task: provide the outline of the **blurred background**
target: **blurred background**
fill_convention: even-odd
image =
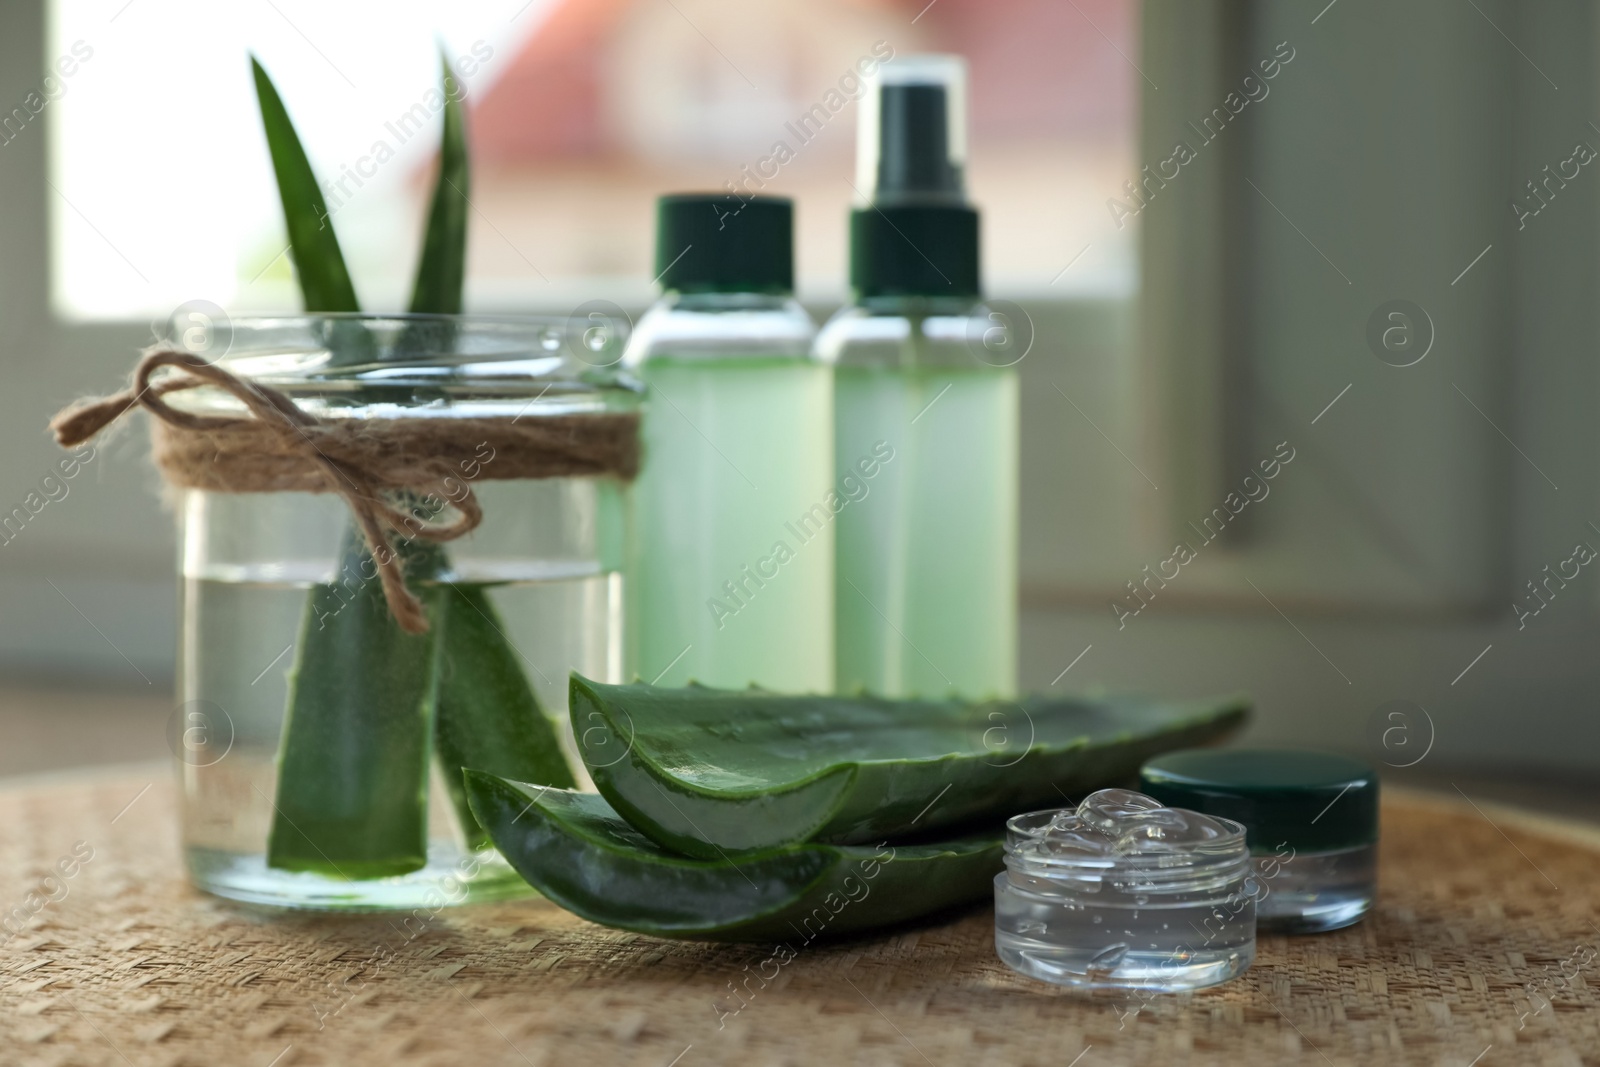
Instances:
[[[64,403],[122,382],[140,345],[199,300],[237,315],[299,307],[246,58],[254,51],[275,78],[320,175],[365,308],[399,310],[414,264],[439,115],[429,101],[441,49],[465,86],[475,163],[468,310],[563,313],[600,298],[638,314],[650,301],[652,200],[659,191],[739,187],[797,198],[800,296],[820,319],[845,299],[845,214],[852,195],[857,61],[891,52],[959,51],[971,64],[971,194],[981,209],[988,293],[1024,330],[1021,685],[1028,689],[1112,687],[1186,696],[1245,689],[1259,701],[1252,739],[1345,749],[1381,762],[1395,779],[1589,807],[1600,758],[1600,583],[1588,565],[1600,547],[1600,391],[1595,356],[1600,260],[1600,13],[1577,0],[1147,0],[486,0],[320,3],[309,0],[7,0],[0,10],[0,775],[165,755],[177,612],[173,527],[138,429],[108,441],[60,493],[39,487],[59,458],[44,423]],[[778,140],[795,151],[774,177],[757,172]]]

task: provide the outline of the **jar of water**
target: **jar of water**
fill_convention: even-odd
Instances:
[[[620,562],[625,483],[637,453],[637,392],[612,370],[624,340],[613,322],[432,316],[309,316],[232,322],[217,367],[288,398],[311,421],[310,430],[364,428],[380,439],[401,420],[418,431],[372,451],[376,470],[438,440],[451,472],[430,493],[399,486],[382,492],[386,503],[430,523],[454,515],[468,495],[482,519],[468,535],[441,544],[391,531],[407,587],[425,608],[427,632],[405,633],[385,605],[372,550],[341,491],[268,491],[253,473],[252,492],[189,487],[178,490],[182,608],[178,712],[171,736],[182,786],[183,839],[190,875],[199,888],[234,899],[289,906],[415,909],[530,892],[477,827],[460,784],[462,766],[480,766],[522,780],[571,785],[571,730],[565,727],[568,672],[623,682]],[[185,413],[248,416],[236,394],[210,385],[170,393],[165,402]],[[219,444],[218,467],[241,461]]]

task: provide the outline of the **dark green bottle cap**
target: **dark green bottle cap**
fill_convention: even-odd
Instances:
[[[1286,845],[1298,852],[1320,852],[1373,844],[1378,838],[1378,777],[1363,761],[1331,753],[1289,749],[1196,749],[1166,754],[1148,761],[1141,770],[1142,791],[1168,805],[1232,819],[1245,824],[1252,853],[1273,855]]]
[[[883,296],[976,297],[980,294],[978,211],[970,206],[955,204],[899,204],[852,209],[850,281],[858,299]]]
[[[655,263],[662,289],[683,292],[727,292],[787,294],[793,291],[793,204],[786,198],[707,193],[666,195],[658,199]]]

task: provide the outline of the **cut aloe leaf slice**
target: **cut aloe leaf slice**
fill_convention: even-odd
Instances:
[[[509,642],[486,587],[479,585],[448,586],[442,594],[438,703],[435,721],[435,753],[468,845],[478,850],[491,843],[469,809],[462,773],[463,768],[472,768],[538,785],[571,788],[576,782],[560,748],[555,725],[546,717]]]
[[[893,700],[871,697],[786,696],[756,691],[596,684],[573,674],[569,708],[581,753],[597,788],[628,822],[663,847],[709,860],[809,841],[850,844],[902,837],[1062,804],[1074,796],[1129,779],[1154,754],[1217,740],[1243,724],[1249,703],[1242,696],[1184,704],[1128,697],[1062,698],[1033,696],[1014,702]]]
[[[998,837],[967,838],[942,844],[855,846],[798,845],[731,860],[697,860],[667,852],[634,830],[600,796],[528,785],[469,770],[466,779],[472,808],[502,854],[525,879],[552,901],[594,923],[664,937],[735,941],[783,941],[796,948],[812,940],[893,925],[987,897],[1003,860]]]
[[[426,863],[427,773],[431,745],[436,671],[435,634],[407,635],[393,621],[360,535],[350,526],[345,534],[338,580],[312,588],[295,656],[281,744],[274,818],[268,839],[267,862],[270,867],[352,879],[392,876],[420,869]],[[285,106],[263,67],[252,57],[255,85],[305,308],[310,312],[357,312],[360,308],[325,202]],[[375,346],[357,323],[336,323],[328,340],[332,365],[369,362]],[[444,567],[442,552],[434,546],[400,545],[410,578],[430,577]],[[438,594],[423,592],[424,606],[433,609]]]
[[[269,867],[348,879],[389,877],[420,869],[426,863],[428,771],[437,682],[436,633],[406,634],[393,619],[379,581],[370,577],[372,563],[358,532],[346,531],[341,574],[346,580],[316,585],[311,591],[289,682],[290,693],[279,752],[278,785],[266,857]],[[411,580],[426,579],[443,555],[434,545],[401,545]],[[431,618],[438,618],[439,588],[413,585]]]
[[[370,575],[370,560],[352,527],[347,533],[340,581],[313,588],[297,650],[279,760],[278,800],[268,846],[269,866],[350,878],[384,877],[414,871],[426,862],[427,768],[430,751],[436,748],[465,838],[475,848],[488,842],[466,804],[459,770],[470,763],[540,782],[572,785],[570,772],[482,590],[418,589],[435,628],[422,636],[404,635],[390,618],[377,581],[353,584],[353,575]],[[255,84],[305,308],[312,312],[357,312],[360,307],[323,196],[283,102],[264,69],[252,58]],[[468,157],[463,113],[448,64],[442,64],[446,103],[437,180],[409,310],[415,313],[460,313],[467,232]],[[360,322],[334,320],[328,334],[331,367],[361,366],[378,358],[377,346]],[[449,350],[455,331],[450,321],[420,320],[410,323],[396,346],[395,358]],[[436,580],[451,570],[443,548],[432,544],[400,543],[409,581]]]

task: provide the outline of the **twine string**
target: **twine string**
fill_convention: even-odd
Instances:
[[[400,558],[390,542],[389,533],[436,542],[449,542],[472,532],[484,516],[469,481],[458,477],[457,464],[445,456],[432,460],[407,457],[403,486],[385,473],[383,449],[351,447],[360,430],[351,420],[322,418],[304,411],[285,393],[234,374],[189,352],[159,347],[144,352],[129,388],[110,396],[76,403],[56,415],[49,424],[59,445],[71,448],[92,438],[132,410],[140,406],[172,429],[223,438],[248,430],[253,438],[265,428],[283,451],[292,452],[319,470],[324,490],[339,494],[349,507],[375,563],[389,609],[402,630],[416,635],[430,628],[421,603],[407,586]],[[225,390],[244,404],[252,416],[210,415],[174,408],[163,399],[170,393],[208,384]],[[450,501],[457,516],[444,523],[423,520],[411,509],[394,506],[383,493],[397,489]],[[182,373],[151,381],[157,371],[170,367]]]

